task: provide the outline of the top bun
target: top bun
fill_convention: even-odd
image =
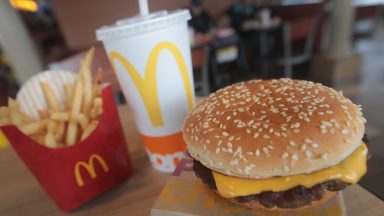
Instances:
[[[184,123],[183,134],[190,155],[207,167],[227,175],[253,179],[311,173],[340,163],[361,145],[364,132],[364,119],[359,107],[346,98],[341,93],[317,83],[306,81],[286,79],[275,79],[273,80],[256,80],[238,83],[221,89],[199,102],[186,119]]]

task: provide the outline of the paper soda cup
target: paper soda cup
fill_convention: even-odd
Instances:
[[[140,133],[153,167],[159,171],[172,172],[176,167],[186,149],[182,136],[181,130],[184,119],[193,106],[195,97],[194,92],[190,47],[187,22],[190,18],[189,10],[178,10],[173,12],[162,11],[119,21],[114,25],[102,27],[96,31],[97,39],[102,41],[126,99],[133,112],[136,124]]]

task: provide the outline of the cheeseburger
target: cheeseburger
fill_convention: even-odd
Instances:
[[[194,172],[207,186],[229,201],[244,207],[255,209],[287,210],[311,207],[326,201],[350,184],[356,184],[366,172],[367,147],[363,140],[365,119],[363,118],[360,108],[335,90],[313,82],[287,79],[277,79],[273,80],[256,80],[238,83],[219,90],[198,103],[184,122],[183,135],[190,155],[194,160]]]

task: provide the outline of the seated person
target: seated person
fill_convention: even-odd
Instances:
[[[209,32],[211,28],[211,17],[208,13],[203,7],[203,0],[191,0],[191,4],[189,7],[190,12],[192,17],[188,24],[197,33],[205,34]]]
[[[248,20],[254,19],[256,15],[256,6],[249,0],[238,0],[237,2],[232,5],[228,10],[227,8],[226,14],[230,19],[232,27],[241,35],[243,34],[242,27],[243,23]]]

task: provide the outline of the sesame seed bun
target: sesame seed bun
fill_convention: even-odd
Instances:
[[[207,167],[218,172],[231,176],[253,179],[311,173],[338,164],[347,157],[360,146],[364,131],[364,119],[359,107],[346,98],[341,93],[322,85],[307,81],[284,79],[276,79],[274,80],[256,80],[238,83],[219,90],[198,103],[185,120],[183,130],[183,136],[191,156]]]

